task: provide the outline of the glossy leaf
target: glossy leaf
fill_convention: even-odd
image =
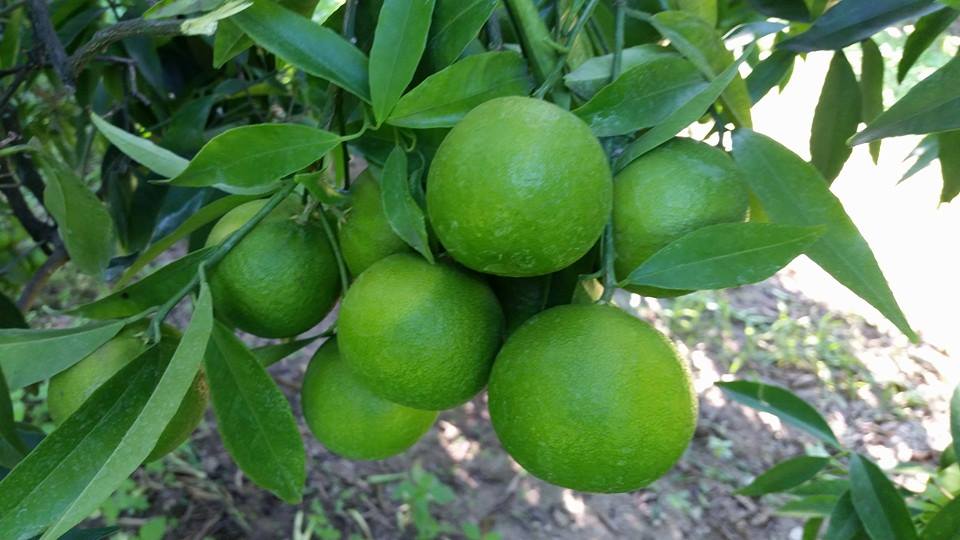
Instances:
[[[210,186],[235,194],[261,194],[274,189],[280,179],[298,171],[319,160],[339,143],[339,137],[327,131],[298,124],[257,124],[230,129],[215,137],[204,146],[181,174],[171,179],[169,183],[179,186],[201,187]]]
[[[171,178],[176,176],[184,170],[189,162],[185,159],[155,144],[147,139],[134,135],[114,126],[92,112],[90,116],[93,123],[97,128],[109,141],[126,155],[138,163],[166,178]]]
[[[960,497],[956,497],[949,502],[940,509],[927,524],[923,531],[922,540],[956,540],[960,535]]]
[[[950,407],[950,421],[954,452],[957,454],[956,458],[959,463],[960,461],[960,385],[958,385],[953,394]]]
[[[817,170],[788,149],[769,138],[742,128],[734,133],[733,155],[753,193],[757,196],[770,219],[776,223],[811,226],[826,225],[828,230],[821,239],[807,250],[806,254],[842,284],[875,307],[912,340],[917,339],[896,301],[870,248],[844,210],[841,204]]]
[[[736,76],[738,67],[751,53],[756,45],[751,45],[737,61],[732,64],[697,95],[675,110],[662,122],[646,132],[628,146],[615,161],[615,171],[621,170],[634,160],[646,153],[671,139],[684,128],[703,116]]]
[[[564,84],[582,99],[587,100],[594,96],[599,90],[610,83],[610,77],[612,70],[613,53],[594,57],[585,61],[575,69],[564,76]],[[658,45],[647,44],[623,49],[621,59],[621,73],[625,73],[640,65],[645,64],[655,59],[664,57],[679,58],[678,54]]]
[[[7,383],[12,390],[47,379],[71,366],[88,355],[115,336],[124,326],[124,321],[103,321],[66,329],[30,330],[13,329],[0,331],[0,365],[6,378]]]
[[[0,291],[0,329],[7,328],[27,328],[28,326],[22,314],[16,304],[4,294]]]
[[[396,126],[420,129],[453,126],[468,112],[478,105],[493,98],[514,95],[526,95],[532,85],[523,58],[514,52],[491,52],[469,56],[430,76],[400,99],[387,122]]]
[[[851,498],[858,515],[865,529],[873,540],[907,540],[916,539],[917,535],[908,508],[896,487],[876,465],[859,454],[853,454],[850,459]]]
[[[792,500],[779,507],[775,512],[779,515],[803,518],[824,518],[829,516],[837,501],[837,497],[832,495],[814,495],[798,499]]]
[[[809,29],[797,36],[779,43],[778,48],[800,52],[819,50],[837,50],[865,39],[886,28],[902,21],[927,14],[941,7],[932,0],[842,0],[817,19]]]
[[[213,327],[212,299],[205,282],[201,287],[189,325],[168,362],[159,354],[161,376],[145,393],[147,398],[141,407],[133,407],[135,414],[119,439],[112,445],[104,445],[89,458],[91,476],[80,480],[73,471],[65,469],[61,472],[76,483],[72,490],[59,490],[52,482],[46,495],[61,498],[67,503],[60,511],[50,527],[43,535],[44,539],[57,538],[91,514],[150,454],[162,433],[179,408],[196,377]],[[91,411],[82,405],[77,414],[84,415]],[[162,343],[151,350],[159,352],[165,347]],[[70,417],[63,426],[72,422]],[[50,480],[59,476],[55,472]]]
[[[218,322],[214,328],[212,342],[204,358],[212,401],[223,443],[239,467],[253,482],[273,492],[286,501],[294,504],[301,500],[306,476],[304,447],[289,403],[259,361],[229,329]]]
[[[425,48],[435,0],[384,0],[380,12],[369,60],[369,79],[371,99],[375,118],[381,123],[387,117],[412,79]]]
[[[723,223],[704,227],[682,236],[655,253],[631,273],[621,286],[651,286],[668,289],[720,289],[758,282],[770,277],[818,240],[825,230],[821,227],[803,227],[765,223]]]
[[[856,132],[861,118],[861,106],[862,102],[859,84],[851,66],[842,51],[836,51],[829,67],[813,119],[810,142],[811,162],[830,184],[839,175],[852,150],[846,143],[847,139]]]
[[[910,69],[915,63],[922,53],[932,45],[937,37],[947,29],[960,15],[960,11],[949,8],[944,8],[920,18],[917,22],[914,30],[910,33],[904,46],[900,62],[897,67],[897,81],[902,82]]]
[[[381,196],[384,212],[394,232],[408,244],[432,263],[434,259],[430,248],[426,225],[426,221],[423,211],[412,196],[407,171],[407,156],[401,148],[395,147],[385,162],[381,177]]]
[[[723,72],[735,63],[732,53],[725,48],[723,41],[717,31],[699,17],[681,11],[663,11],[649,18],[649,22],[666,38],[670,41],[672,46],[691,61],[706,76],[711,79],[719,78]],[[752,105],[745,82],[736,71],[731,81],[725,88],[722,95],[723,104],[736,125],[747,127],[751,126],[750,109]]]
[[[762,14],[783,19],[797,21],[808,21],[811,16],[810,12],[804,0],[748,0],[749,5]]]
[[[103,204],[74,171],[59,163],[49,163],[44,168],[47,173],[47,183],[44,192],[44,206],[57,223],[59,234],[70,258],[80,271],[99,278],[107,267],[114,250],[114,231],[112,218]]]
[[[122,287],[128,283],[144,268],[159,255],[171,247],[177,242],[185,238],[202,227],[214,221],[241,204],[255,199],[255,197],[242,195],[233,195],[216,199],[193,213],[170,233],[154,242],[126,269],[115,286]]]
[[[3,34],[0,38],[0,69],[8,69],[12,67],[16,64],[21,48],[22,36],[25,22],[24,15],[25,11],[22,7],[12,11],[4,26]]]
[[[213,68],[220,68],[227,62],[248,49],[254,43],[236,24],[233,20],[227,19],[219,23],[217,29],[214,39],[213,62]]]
[[[748,381],[717,382],[718,387],[730,398],[746,406],[775,415],[788,424],[807,433],[832,446],[839,448],[839,443],[829,426],[820,414],[809,404],[785,388]]]
[[[456,61],[467,46],[478,34],[497,6],[497,0],[436,0],[427,47],[427,55],[434,69],[440,69]]]
[[[662,122],[672,113],[703,91],[708,84],[694,65],[684,59],[672,56],[654,56],[624,72],[615,81],[600,89],[586,104],[572,111],[588,124],[595,135],[601,137],[629,134],[640,129],[654,126]]]
[[[938,159],[939,151],[939,139],[937,134],[932,134],[924,137],[916,147],[911,152],[904,161],[914,158],[914,162],[901,178],[898,182],[898,184],[903,182],[928,166],[934,161]]]
[[[960,130],[953,130],[938,134],[938,156],[940,160],[943,183],[940,200],[942,202],[951,202],[960,192]]]
[[[783,80],[794,64],[796,55],[789,51],[773,51],[768,57],[755,66],[746,80],[748,91],[752,102],[756,103]]]
[[[862,101],[861,106],[861,119],[867,124],[875,119],[883,110],[884,59],[875,41],[870,38],[861,42],[862,59],[860,80],[859,82]],[[869,148],[874,164],[878,162],[881,146],[880,140],[871,142]]]
[[[151,307],[161,305],[172,297],[193,279],[199,265],[210,253],[215,248],[211,247],[193,252],[162,267],[137,282],[90,303],[79,306],[69,311],[72,315],[95,319],[107,319],[128,317],[143,312]]]
[[[253,6],[230,19],[259,45],[294,66],[311,75],[328,80],[368,102],[370,98],[368,74],[368,60],[362,52],[334,31],[297,14],[269,0],[256,0]]]
[[[813,478],[829,463],[830,459],[826,457],[812,456],[799,456],[779,463],[757,477],[748,485],[736,491],[741,495],[756,496],[772,493],[785,491],[801,484]]]
[[[866,537],[865,532],[853,504],[849,490],[841,495],[831,513],[828,527],[823,540],[859,540]]]
[[[308,346],[316,341],[318,337],[310,337],[276,344],[262,346],[251,351],[262,366],[267,367],[284,359]]]

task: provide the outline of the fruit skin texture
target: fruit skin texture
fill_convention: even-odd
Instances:
[[[437,417],[437,412],[414,409],[391,402],[375,395],[360,382],[340,355],[336,341],[330,339],[319,349],[311,361],[303,381],[301,400],[304,418],[315,437],[334,453],[351,459],[368,460],[379,460],[401,453],[410,447],[426,433]]]
[[[470,399],[486,385],[493,359],[501,342],[503,315],[492,290],[481,280],[445,263],[431,264],[416,255],[395,254],[376,263],[359,276],[345,296],[340,308],[338,331],[340,351],[350,368],[372,392],[388,400],[418,409],[441,410],[458,405]]]
[[[551,483],[580,491],[610,493],[627,492],[647,485],[670,469],[688,446],[696,426],[697,402],[687,367],[666,338],[649,325],[613,307],[601,305],[569,305],[549,309],[526,322],[508,340],[495,361],[488,390],[490,415],[495,430],[506,451],[531,473]]]
[[[117,336],[80,361],[51,379],[48,391],[48,408],[53,421],[59,425],[75,412],[98,388],[147,349],[140,335],[145,329],[145,325],[133,325],[124,328]],[[173,417],[160,436],[156,445],[145,461],[150,462],[164,456],[181,445],[195,429],[203,418],[208,399],[208,388],[202,371],[195,379]],[[164,327],[163,338],[157,346],[162,348],[162,354],[172,357],[179,339],[177,332],[170,327]]]
[[[748,206],[748,190],[731,158],[723,151],[703,143],[684,138],[677,138],[631,163],[618,174],[614,181],[613,223],[616,258],[615,270],[618,278],[623,279],[658,250],[685,234],[708,225],[745,220]],[[628,287],[631,291],[648,296],[677,296],[691,291],[674,291],[650,287]]]
[[[233,326],[262,337],[279,338],[295,336],[315,326],[327,315],[341,292],[335,256],[322,226],[314,221],[301,225],[292,218],[294,206],[288,203],[279,207],[244,237],[210,272],[210,284],[218,316]],[[263,200],[239,206],[225,215],[212,230],[207,243],[211,245],[217,243],[241,226],[263,205]]]
[[[585,123],[571,113],[544,101],[523,97],[505,97],[488,101],[472,110],[452,129],[439,148],[430,167],[427,185],[427,209],[431,223],[441,243],[458,262],[477,271],[504,276],[519,277],[542,275],[562,269],[580,258],[594,245],[609,217],[612,191],[610,170],[602,148]]]
[[[353,206],[338,234],[342,256],[352,276],[357,276],[376,261],[392,254],[411,251],[407,244],[394,232],[384,212],[379,184],[376,179],[369,171],[364,171],[351,187]]]

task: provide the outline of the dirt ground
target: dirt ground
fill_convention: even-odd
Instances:
[[[755,500],[732,493],[775,462],[805,452],[823,452],[814,440],[781,426],[775,418],[728,402],[713,384],[725,373],[787,386],[821,410],[843,441],[889,468],[896,460],[933,463],[948,441],[946,411],[949,388],[937,368],[950,360],[933,347],[908,345],[901,336],[882,333],[859,317],[831,311],[784,288],[780,278],[765,283],[724,292],[699,293],[671,301],[644,300],[622,294],[616,302],[668,332],[693,368],[701,406],[699,426],[689,449],[674,470],[648,488],[624,495],[581,494],[552,486],[523,472],[502,450],[491,427],[482,395],[463,407],[442,413],[435,427],[408,453],[382,462],[352,462],[328,453],[301,425],[308,446],[309,490],[301,506],[288,505],[250,483],[229,459],[216,435],[211,414],[189,445],[165,461],[162,470],[140,471],[137,477],[150,506],[120,518],[120,524],[134,527],[150,517],[168,516],[167,538],[311,538],[301,534],[308,521],[314,523],[314,538],[476,538],[489,531],[504,539],[700,539],[799,539],[801,520],[776,514],[776,499]],[[270,368],[298,412],[298,391],[309,350]],[[411,489],[409,471],[419,466],[428,472]],[[922,489],[922,479],[902,478],[908,488]]]

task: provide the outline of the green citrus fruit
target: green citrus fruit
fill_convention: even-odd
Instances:
[[[341,352],[350,367],[375,394],[406,406],[428,410],[440,410],[458,405],[470,399],[486,384],[491,364],[501,341],[503,316],[494,294],[484,282],[448,264],[431,264],[416,255],[396,254],[377,262],[358,277],[343,299],[338,320],[338,339]]]
[[[490,415],[496,432],[505,449],[530,473],[556,485],[583,491],[612,493],[629,491],[647,485],[670,469],[688,446],[696,426],[697,402],[687,367],[666,338],[649,325],[613,307],[600,305],[569,305],[549,309],[525,322],[507,341],[494,363],[488,390]]]
[[[733,160],[723,151],[703,143],[684,138],[677,138],[634,161],[620,172],[614,180],[614,197],[613,218],[617,276],[622,279],[661,248],[685,234],[708,225],[744,220],[747,212],[748,191]],[[629,290],[648,296],[676,296],[690,291],[673,291],[649,287],[636,287]]]
[[[411,251],[408,246],[393,230],[385,214],[381,200],[381,192],[378,181],[368,170],[357,177],[351,188],[353,204],[345,222],[339,230],[339,239],[342,255],[351,275],[357,276],[375,262],[387,256],[397,253]]]
[[[262,337],[279,338],[297,335],[315,326],[329,313],[341,290],[335,256],[322,225],[312,221],[302,225],[296,219],[297,205],[288,202],[280,206],[243,238],[211,271],[210,284],[219,317],[240,329]],[[263,206],[262,200],[240,206],[225,215],[209,234],[208,245],[217,244],[243,224]]]
[[[410,408],[379,397],[364,386],[341,357],[336,341],[330,340],[319,349],[309,364],[302,386],[301,400],[304,418],[315,437],[334,453],[351,459],[380,460],[401,453],[410,447],[430,428],[437,416],[436,412]]]
[[[103,384],[147,349],[142,335],[146,325],[138,324],[125,327],[118,335],[66,370],[57,374],[51,379],[48,391],[48,407],[51,417],[58,425],[70,416]],[[205,379],[201,371],[194,381],[175,414],[162,433],[146,461],[156,460],[180,446],[195,429],[202,419],[207,403],[208,391]],[[164,326],[160,345],[162,354],[172,356],[179,340],[179,334],[171,327]]]
[[[449,133],[438,150],[430,167],[427,185],[427,209],[431,223],[441,243],[457,261],[474,270],[497,275],[520,277],[547,274],[568,266],[581,257],[594,245],[609,217],[611,205],[611,175],[604,151],[585,123],[571,113],[547,102],[525,97],[505,97],[488,101],[472,110]]]

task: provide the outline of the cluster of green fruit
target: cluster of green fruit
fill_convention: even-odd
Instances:
[[[31,242],[27,242],[29,236],[16,219],[4,217],[0,222],[0,291],[10,292],[19,289],[42,265],[46,260],[46,254]]]
[[[337,232],[340,252],[354,280],[341,299],[336,338],[325,343],[310,362],[302,387],[303,416],[316,438],[334,452],[353,459],[382,459],[408,449],[428,430],[441,410],[461,405],[487,387],[490,418],[503,447],[529,472],[549,482],[583,491],[622,492],[642,487],[665,473],[685,451],[696,426],[697,404],[688,369],[667,338],[647,324],[609,305],[593,303],[580,278],[596,270],[598,242],[612,214],[616,274],[621,278],[664,245],[690,231],[710,224],[745,220],[749,196],[731,159],[720,149],[679,138],[637,160],[613,178],[604,150],[585,124],[574,115],[545,101],[513,97],[492,100],[474,109],[444,138],[427,176],[426,203],[431,229],[446,253],[434,264],[414,253],[393,230],[383,208],[378,180],[367,171],[352,185],[352,207]],[[305,332],[326,318],[341,293],[336,254],[320,217],[305,216],[298,202],[287,200],[270,213],[211,272],[210,281],[219,320],[261,337],[286,338]],[[186,436],[206,401],[201,378],[153,453],[159,455]],[[217,244],[262,209],[263,200],[242,205],[224,216],[209,235],[208,244]],[[86,360],[57,377],[81,378]],[[684,292],[646,289],[641,294],[665,296]],[[50,400],[58,398],[55,378]]]

